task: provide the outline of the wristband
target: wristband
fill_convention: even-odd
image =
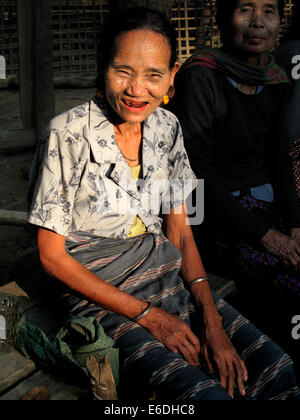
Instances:
[[[136,322],[138,321],[149,313],[152,307],[152,304],[149,302],[147,302],[148,304],[147,308],[139,315],[133,319],[132,318],[132,322]]]
[[[207,281],[208,283],[209,279],[206,277],[201,277],[203,278],[199,278],[195,280],[190,283],[189,282],[189,287],[190,289],[193,285]]]

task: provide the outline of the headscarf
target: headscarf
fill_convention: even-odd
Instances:
[[[230,77],[237,81],[243,82],[250,85],[270,85],[282,83],[290,83],[285,70],[275,63],[274,55],[265,53],[261,55],[260,64],[256,65],[249,64],[238,59],[226,53],[220,49],[212,49],[208,48],[196,52],[185,62],[181,68],[181,71],[194,66],[203,66],[222,73],[229,77]]]

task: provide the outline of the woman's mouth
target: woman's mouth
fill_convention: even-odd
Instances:
[[[137,112],[135,113],[142,112],[148,107],[149,103],[147,102],[142,102],[130,100],[121,99],[123,100],[121,100],[124,107],[131,112]]]
[[[248,40],[253,44],[257,44],[264,43],[266,40],[267,39],[263,37],[251,36],[247,38],[249,39]]]

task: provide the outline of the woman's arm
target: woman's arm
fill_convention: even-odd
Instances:
[[[78,262],[65,251],[65,244],[66,238],[52,231],[46,229],[40,228],[38,232],[38,248],[41,263],[46,271],[54,277],[61,281],[73,290],[90,300],[111,311],[127,317],[132,320],[147,308],[147,303],[139,300],[123,292],[100,279],[90,271]]]
[[[194,238],[191,228],[188,222],[188,217],[185,209],[185,205],[182,205],[180,211],[176,210],[176,215],[173,209],[170,215],[166,215],[164,221],[164,228],[167,238],[178,248],[182,255],[182,266],[181,270],[188,287],[191,282],[199,278],[206,277],[206,273],[198,250]],[[220,323],[222,323],[222,319],[216,309],[208,281],[193,285],[192,288],[192,292],[199,307],[203,308],[203,313],[205,317],[214,319]]]
[[[40,228],[38,232],[38,247],[41,263],[46,271],[51,275],[64,283],[71,289],[97,304],[113,312],[124,316],[132,320],[146,310],[148,303],[141,301],[109,284],[100,279],[78,262],[65,251],[65,244],[66,238],[52,231]],[[181,353],[187,362],[193,365],[198,365],[199,361],[198,356],[200,352],[200,344],[198,339],[192,332],[187,325],[176,317],[158,308],[152,307],[149,313],[136,322],[149,331],[156,339],[160,341],[171,351],[175,353]]]
[[[233,397],[235,383],[237,383],[240,393],[245,396],[244,382],[247,381],[247,369],[243,361],[236,352],[222,327],[222,318],[216,309],[208,281],[201,283],[197,283],[191,287],[191,291],[199,307],[203,309],[204,323],[205,326],[202,347],[202,351],[208,367],[211,372],[213,372],[213,367],[209,355],[209,349],[218,368],[220,376],[220,381],[223,387],[228,390],[229,395]],[[182,257],[182,274],[188,285],[197,278],[206,277],[206,273],[194,239],[192,231],[188,223],[188,219],[184,204],[180,210],[172,211],[169,215],[165,216],[165,230],[167,238],[181,251]]]

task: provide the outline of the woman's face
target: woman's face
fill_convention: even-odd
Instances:
[[[224,44],[232,49],[249,56],[256,56],[266,52],[270,52],[274,46],[279,33],[280,23],[280,18],[278,8],[278,0],[239,0],[233,15],[231,27],[229,25],[229,30],[224,39]]]
[[[114,56],[108,68],[105,76],[106,98],[114,110],[123,121],[134,123],[141,123],[162,103],[164,95],[168,93],[170,86],[173,85],[175,75],[179,67],[178,63],[170,70],[171,50],[168,40],[160,34],[149,30],[134,30],[120,35],[116,40]]]

